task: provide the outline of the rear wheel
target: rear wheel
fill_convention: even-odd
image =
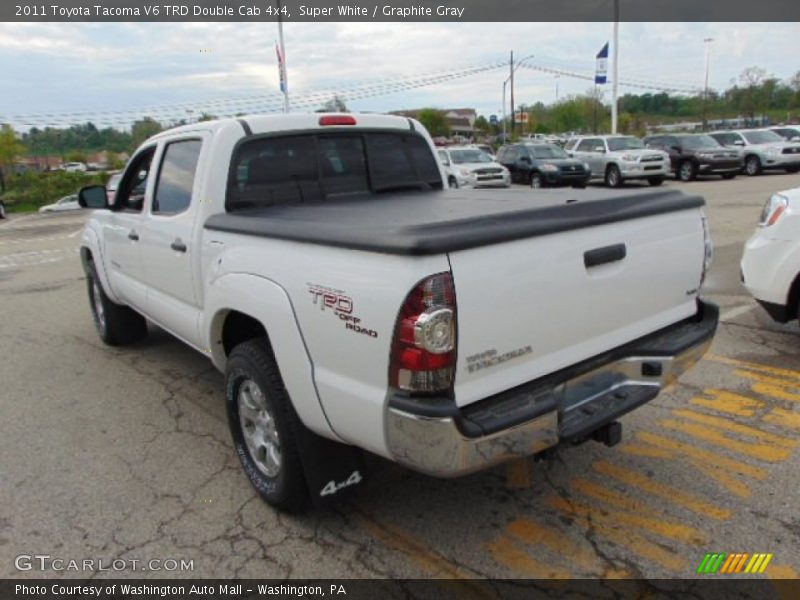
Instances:
[[[114,346],[132,344],[144,338],[147,333],[146,319],[130,308],[113,302],[106,294],[98,277],[94,264],[90,262],[87,277],[87,285],[90,305],[94,323],[99,336],[106,344]]]
[[[253,486],[266,502],[283,511],[296,512],[303,508],[308,497],[308,493],[301,461],[297,447],[297,433],[301,425],[283,383],[268,340],[261,338],[241,343],[231,351],[226,370],[226,405],[229,425],[236,450],[243,468]]]
[[[681,163],[678,168],[678,176],[681,181],[686,182],[693,181],[696,177],[696,169],[694,165],[691,161],[687,160]]]
[[[759,156],[751,155],[746,158],[745,163],[745,173],[749,176],[755,176],[760,174],[762,170],[761,160],[757,157]]]
[[[664,177],[658,176],[660,177],[652,177],[648,178],[648,184],[651,186],[658,186],[662,185],[664,181]]]
[[[540,173],[533,172],[530,176],[530,186],[534,189],[538,189],[544,187],[544,181]]]
[[[606,186],[614,188],[620,187],[622,184],[622,177],[619,168],[615,165],[609,165],[606,170],[605,178],[605,182]]]

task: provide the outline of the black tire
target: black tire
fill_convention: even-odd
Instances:
[[[450,177],[448,181],[448,186],[453,189],[457,189],[459,187],[457,181],[455,177]]]
[[[648,178],[648,183],[649,185],[654,187],[662,185],[664,181],[664,177],[660,176],[656,177],[652,177]]]
[[[796,166],[794,166],[785,169],[787,173],[792,174],[797,173],[800,171],[800,167]]]
[[[678,179],[683,182],[688,182],[693,181],[697,178],[697,173],[695,165],[689,160],[683,160],[678,166],[677,171]]]
[[[544,179],[540,173],[536,172],[531,172],[529,179],[530,187],[533,189],[537,189],[545,187],[545,183]]]
[[[744,172],[749,176],[756,176],[762,173],[762,167],[760,159],[755,155],[750,155],[745,159],[744,168]]]
[[[87,276],[87,288],[93,320],[99,336],[106,344],[113,346],[129,345],[139,341],[147,335],[147,326],[145,318],[128,307],[114,303],[106,294],[98,277],[94,264],[90,261]]]
[[[722,179],[726,180],[730,180],[735,178],[737,174],[734,172],[732,173],[726,173],[722,174]]]
[[[6,217],[6,209],[4,204],[1,200],[0,203],[0,219],[5,219]]]
[[[605,184],[607,187],[616,188],[623,186],[623,180],[619,168],[615,165],[612,164],[607,167],[605,174]]]
[[[229,425],[235,448],[247,477],[260,496],[273,507],[286,512],[298,512],[305,507],[309,495],[297,446],[298,431],[302,424],[295,412],[283,383],[269,343],[266,339],[260,338],[241,343],[232,350],[227,364],[226,375],[226,406]],[[262,413],[269,415],[277,443],[278,459],[277,472],[270,476],[265,469],[268,451],[264,444],[264,459],[257,459],[245,439],[244,425],[240,413],[240,407],[242,386],[255,384],[261,393],[263,401]],[[251,420],[253,428],[264,427]]]
[[[581,183],[579,184],[573,184],[572,187],[576,189],[584,189],[587,187],[586,183]]]

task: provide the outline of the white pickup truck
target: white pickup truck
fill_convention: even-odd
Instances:
[[[248,477],[265,500],[283,510],[297,510],[310,495],[318,501],[337,497],[363,480],[362,450],[434,476],[457,476],[566,443],[597,439],[613,445],[620,437],[619,417],[650,400],[703,355],[717,327],[718,308],[698,298],[711,250],[700,197],[669,190],[554,192],[449,190],[429,135],[416,120],[380,115],[311,114],[249,117],[198,123],[166,131],[145,142],[130,159],[111,206],[101,185],[80,190],[81,206],[95,208],[82,235],[81,251],[95,326],[107,344],[131,344],[145,337],[149,320],[209,357],[226,376],[226,407],[235,448]]]

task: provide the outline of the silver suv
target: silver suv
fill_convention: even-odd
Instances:
[[[631,136],[581,136],[569,140],[565,148],[570,155],[589,164],[593,178],[602,178],[608,187],[618,187],[628,180],[643,179],[653,186],[661,185],[670,171],[670,157],[664,152],[645,148],[642,140]]]
[[[800,143],[787,141],[775,132],[762,129],[752,129],[709,133],[711,136],[724,146],[739,148],[742,153],[745,173],[750,176],[759,175],[764,169],[779,169],[791,173],[800,172]]]

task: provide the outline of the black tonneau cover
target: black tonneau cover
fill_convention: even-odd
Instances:
[[[391,254],[414,255],[437,254],[638,218],[658,214],[701,207],[705,203],[701,196],[685,194],[676,190],[512,190],[472,190],[410,191],[326,201],[321,203],[284,205],[213,215],[205,223],[205,229]]]

